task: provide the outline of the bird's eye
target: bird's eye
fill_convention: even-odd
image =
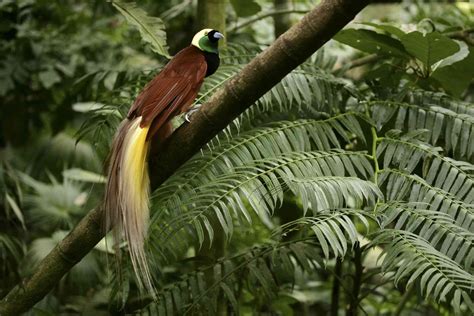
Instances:
[[[208,34],[208,32],[205,32],[204,35],[207,36]]]

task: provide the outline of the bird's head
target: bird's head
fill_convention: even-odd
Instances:
[[[194,46],[205,52],[214,53],[218,54],[218,41],[225,37],[216,30],[210,29],[204,29],[200,31],[193,37],[192,44]]]

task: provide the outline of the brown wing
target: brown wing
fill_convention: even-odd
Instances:
[[[188,110],[197,95],[206,73],[207,69],[207,64],[203,53],[197,48],[193,46],[189,46],[178,53],[153,80],[149,82],[143,90],[138,96],[128,113],[129,119],[142,115],[141,127],[153,125],[150,131],[152,135],[174,116]]]

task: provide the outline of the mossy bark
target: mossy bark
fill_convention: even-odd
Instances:
[[[171,137],[159,157],[152,157],[150,163],[152,182],[155,188],[162,183],[178,168],[214,136],[295,68],[304,61],[348,23],[371,1],[368,0],[324,0],[301,20],[279,38],[268,48],[254,59],[221,89],[193,116],[192,123],[181,126]],[[0,315],[17,315],[28,310],[49,293],[62,277],[96,245],[104,235],[103,224],[103,214],[99,206],[88,214],[41,262],[34,274],[15,287],[0,303]]]

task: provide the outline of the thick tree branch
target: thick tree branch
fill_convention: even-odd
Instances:
[[[304,61],[348,23],[368,4],[371,0],[324,0],[314,9],[304,16],[302,20],[277,39],[275,43],[255,58],[220,90],[216,92],[206,105],[193,116],[192,124],[185,124],[175,132],[159,157],[152,157],[150,164],[153,187],[158,186],[214,136],[295,68]],[[17,315],[29,309],[51,291],[60,279],[98,243],[105,233],[102,227],[102,214],[100,206],[90,212],[42,261],[33,275],[14,288],[0,303],[0,315]]]

